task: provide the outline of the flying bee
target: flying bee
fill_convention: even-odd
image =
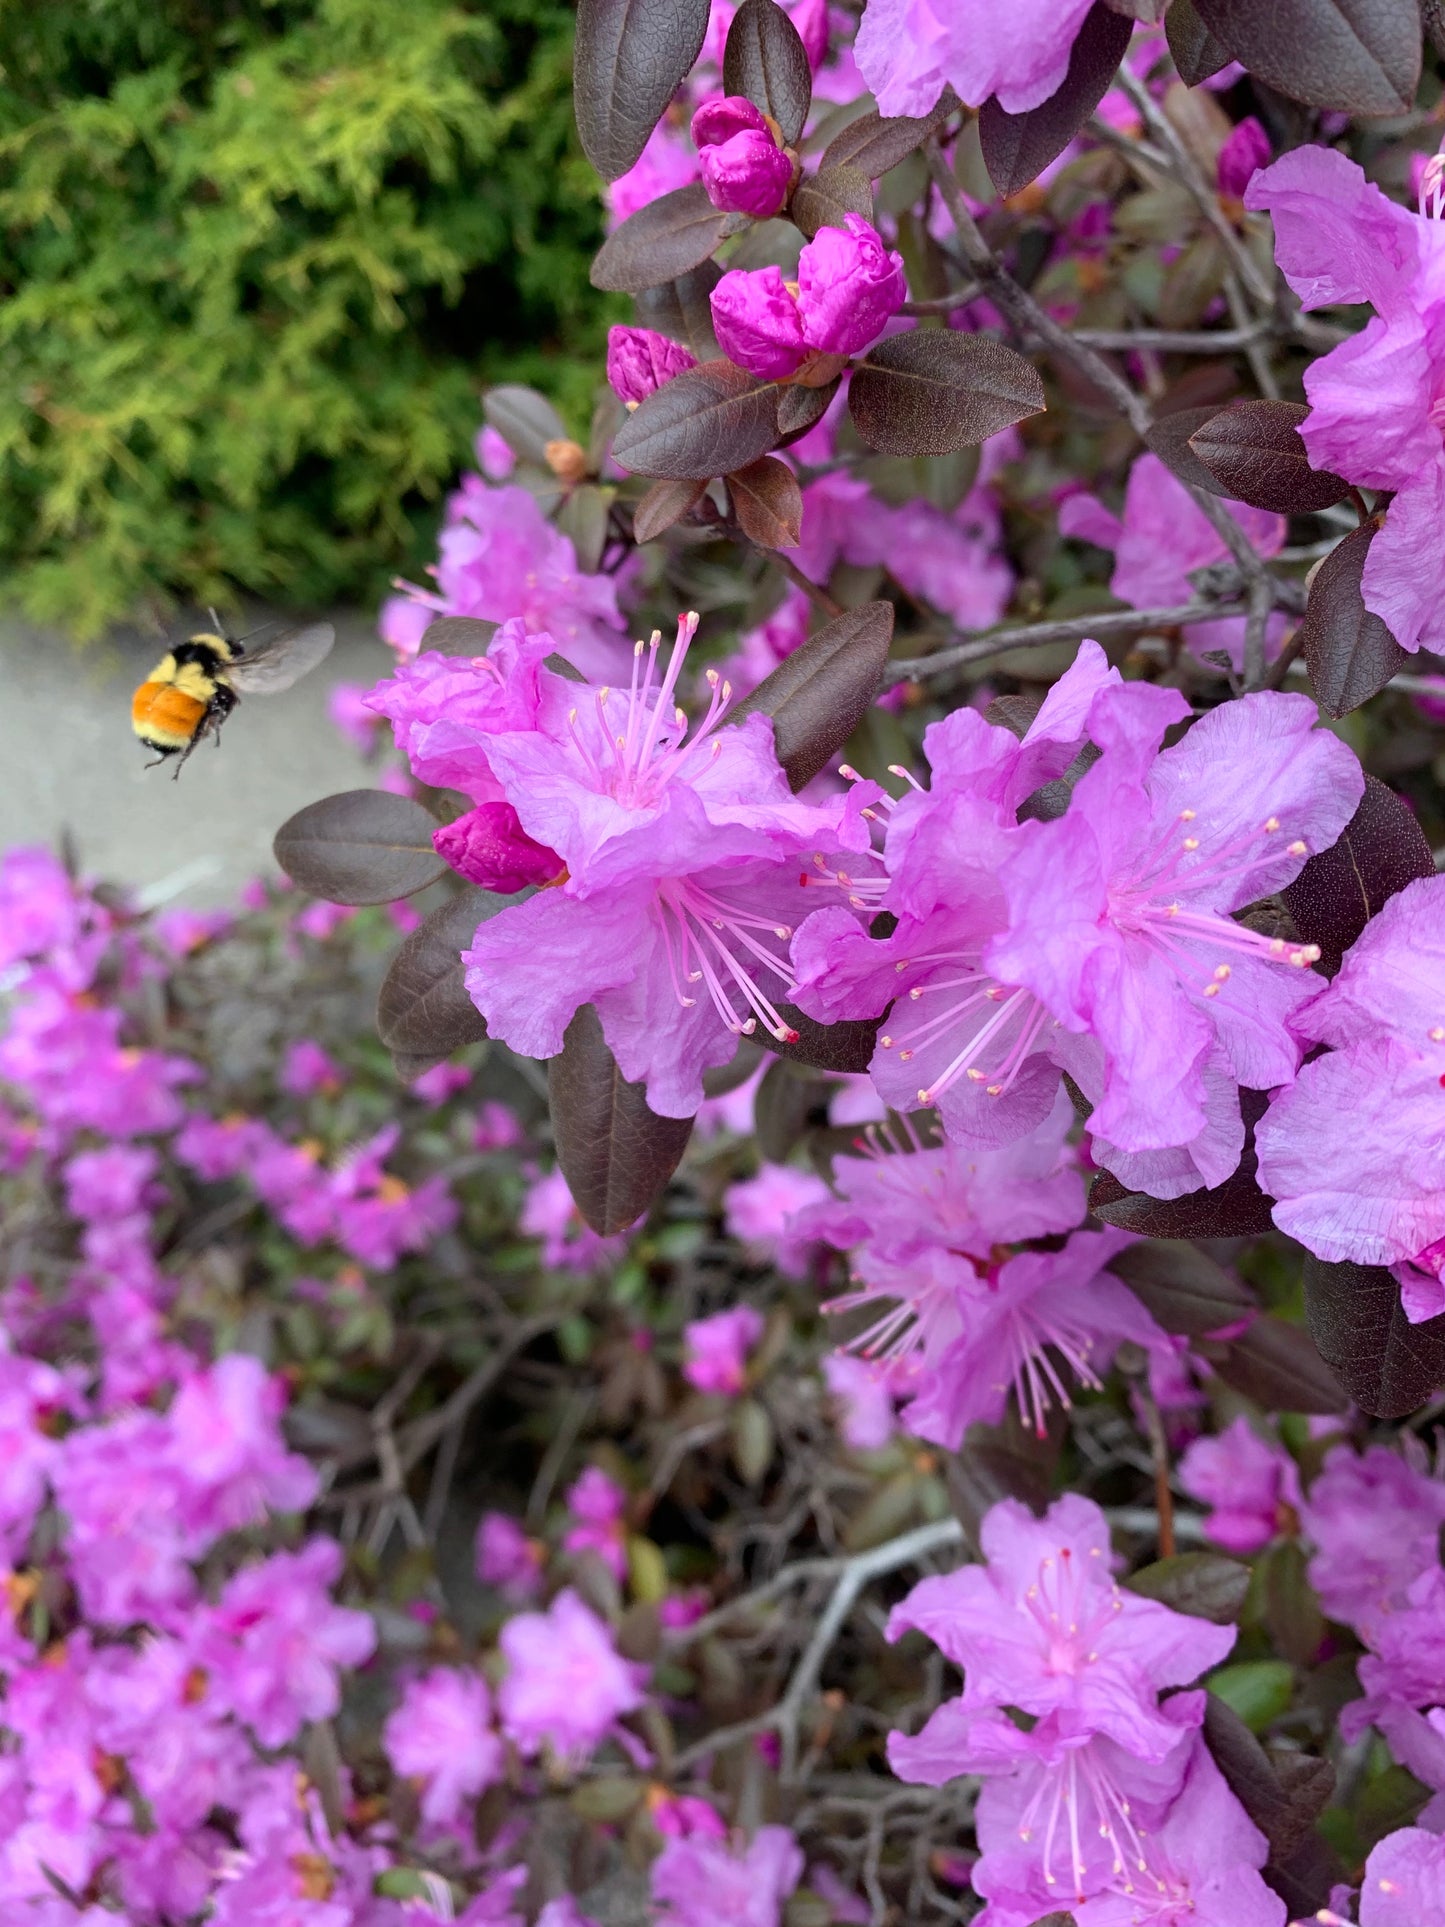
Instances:
[[[240,642],[225,638],[213,609],[214,631],[197,633],[170,650],[133,694],[132,727],[139,741],[158,753],[150,767],[176,756],[175,777],[193,750],[208,735],[215,736],[242,696],[281,693],[321,663],[334,645],[334,626],[326,622],[288,631],[247,653]]]

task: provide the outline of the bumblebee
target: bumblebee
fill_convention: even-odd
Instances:
[[[139,741],[158,753],[149,768],[176,756],[175,777],[198,744],[208,735],[216,736],[242,695],[280,693],[321,663],[334,644],[334,628],[325,622],[285,633],[247,654],[241,642],[226,638],[212,610],[215,631],[197,633],[168,652],[135,691],[132,702],[132,727]]]

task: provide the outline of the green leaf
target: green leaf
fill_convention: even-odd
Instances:
[[[1288,1708],[1293,1694],[1293,1667],[1280,1659],[1241,1662],[1221,1668],[1209,1676],[1205,1683],[1210,1693],[1222,1701],[1251,1732],[1259,1733]]]

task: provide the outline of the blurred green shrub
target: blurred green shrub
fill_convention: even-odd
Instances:
[[[296,605],[375,594],[389,569],[429,552],[433,502],[457,471],[479,420],[478,388],[503,373],[540,382],[584,417],[601,314],[585,270],[601,226],[595,179],[575,150],[570,107],[572,9],[550,0],[50,0],[0,16],[0,558],[12,606],[85,636],[149,606],[234,600],[237,590]]]

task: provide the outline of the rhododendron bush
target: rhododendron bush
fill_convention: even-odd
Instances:
[[[635,304],[613,330],[586,441],[532,390],[494,389],[429,573],[382,609],[394,672],[332,710],[373,761],[374,785],[310,804],[276,833],[284,877],[227,914],[152,913],[35,848],[0,866],[0,1560],[0,1901],[6,1922],[411,1927],[427,1921],[741,1927],[977,1921],[980,1927],[1425,1927],[1445,1910],[1445,878],[1445,631],[1440,630],[1445,93],[1416,1],[1076,0],[583,4],[575,65],[578,131],[611,210],[593,281]]]

